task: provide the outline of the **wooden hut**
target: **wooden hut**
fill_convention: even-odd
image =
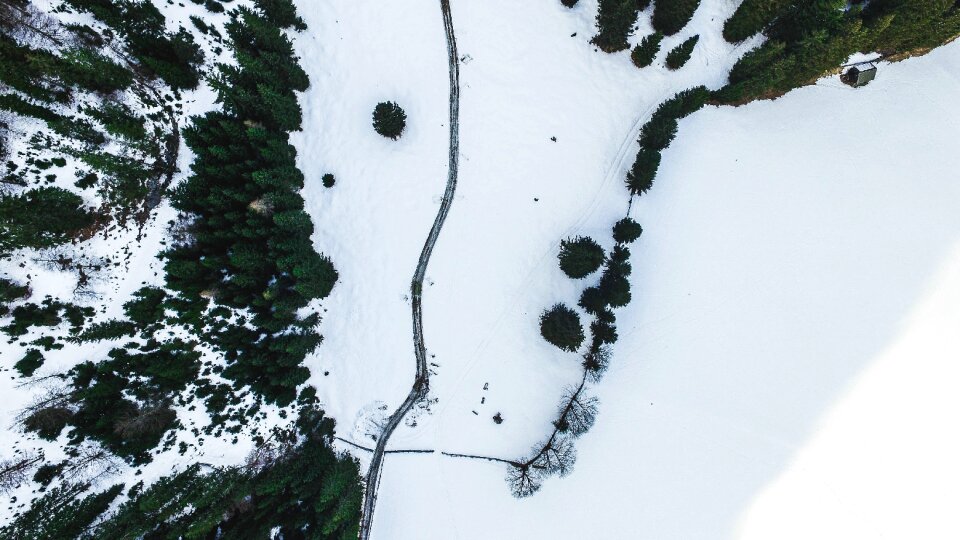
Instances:
[[[854,87],[858,87],[866,85],[876,77],[877,69],[873,63],[867,63],[860,65],[851,67],[842,77],[843,82]]]

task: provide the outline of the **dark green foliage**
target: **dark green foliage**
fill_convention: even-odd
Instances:
[[[675,137],[678,125],[677,121],[677,117],[669,114],[654,114],[651,118],[641,129],[639,141],[642,148],[657,151],[665,149],[672,141]]]
[[[578,2],[578,0],[561,0],[561,2],[565,7],[570,8],[574,7]]]
[[[602,344],[612,344],[616,342],[618,337],[615,325],[604,321],[596,320],[592,322],[590,327],[592,336],[592,341],[595,346],[598,346]]]
[[[90,116],[100,122],[110,134],[122,138],[129,142],[139,142],[148,137],[147,132],[144,126],[145,119],[136,114],[127,106],[121,103],[114,103],[104,100],[99,109],[90,108],[86,111]]]
[[[61,188],[51,187],[42,187],[24,192],[18,195],[0,195],[0,249],[14,249],[23,247],[40,248],[53,246],[69,241],[78,230],[91,224],[93,219],[84,206],[82,198]]]
[[[298,31],[306,30],[307,27],[303,20],[296,14],[296,9],[291,0],[255,0],[254,4],[271,23],[281,28],[286,28],[293,27]]]
[[[546,341],[565,351],[575,352],[583,342],[585,337],[579,318],[576,312],[562,304],[556,304],[541,315],[540,322],[541,334]]]
[[[668,36],[675,34],[681,30],[691,19],[701,0],[656,0],[654,3],[654,10],[652,20],[653,27],[657,30]]]
[[[182,296],[172,307],[189,310],[192,321],[199,324],[201,305],[196,303],[202,295],[231,308],[248,309],[254,314],[253,328],[232,325],[209,336],[209,341],[223,351],[230,365],[224,373],[238,384],[247,384],[269,401],[289,403],[310,373],[300,362],[321,340],[313,330],[317,317],[299,321],[295,312],[311,299],[327,296],[338,278],[331,261],[315,251],[310,237],[314,229],[309,216],[303,210],[303,201],[297,194],[305,182],[295,163],[296,152],[289,142],[288,130],[299,128],[300,112],[294,91],[307,89],[308,79],[295,60],[291,43],[279,28],[253,12],[242,8],[226,28],[238,59],[238,66],[222,66],[213,83],[225,110],[199,117],[183,136],[196,155],[191,176],[173,195],[174,207],[198,217],[189,227],[190,241],[167,251],[167,285]]]
[[[381,102],[375,108],[373,115],[373,125],[376,132],[385,137],[395,140],[401,136],[406,124],[406,115],[402,108],[397,104],[393,102]]]
[[[137,328],[144,329],[153,324],[163,322],[164,318],[164,300],[167,298],[165,290],[154,287],[143,287],[134,293],[133,299],[124,304],[124,309],[128,318],[135,323]]]
[[[77,336],[76,340],[80,342],[97,341],[112,339],[118,339],[125,336],[132,337],[136,330],[136,326],[131,322],[114,319],[91,325]]]
[[[784,10],[791,4],[791,0],[743,0],[734,13],[725,23],[723,29],[723,36],[729,43],[736,43],[744,40],[756,34],[765,28]]]
[[[71,540],[81,538],[96,538],[90,532],[91,526],[96,519],[107,510],[112,502],[122,490],[123,485],[116,485],[103,492],[78,498],[89,487],[85,485],[69,485],[52,489],[46,494],[35,501],[27,511],[19,515],[8,525],[0,530],[0,537],[21,540]]]
[[[332,433],[332,422],[313,409],[302,412],[297,423],[301,436],[290,430],[277,431],[250,467],[217,468],[205,473],[196,465],[178,474],[163,478],[122,505],[116,513],[95,529],[95,537],[105,540],[140,538],[175,540],[181,538],[270,538],[273,531],[281,538],[351,539],[357,537],[362,491],[356,462],[336,455],[329,446]]]
[[[661,42],[664,36],[659,32],[653,32],[655,33],[645,36],[640,43],[635,46],[631,53],[631,60],[639,69],[651,65],[660,48]]]
[[[53,464],[44,464],[38,468],[33,477],[33,480],[43,486],[49,485],[56,477],[60,475],[63,469],[62,464],[55,465]]]
[[[634,25],[636,21],[638,12],[638,0],[600,0],[596,21],[598,33],[590,41],[602,50],[609,53],[619,51],[628,48],[628,38],[632,34]]]
[[[68,0],[69,4],[76,8],[89,12],[119,33],[124,39],[130,51],[144,68],[162,79],[173,88],[194,88],[198,84],[200,75],[198,66],[203,60],[202,52],[190,33],[181,28],[177,33],[171,34],[166,31],[165,19],[161,12],[150,2],[142,2],[134,0]]]
[[[694,35],[677,46],[667,54],[665,64],[669,69],[674,70],[680,69],[690,58],[699,38],[699,35]]]
[[[60,74],[68,84],[73,84],[91,91],[107,94],[127,89],[133,82],[133,76],[129,69],[119,65],[108,58],[90,49],[81,48],[68,51],[63,57],[65,65]]]
[[[660,151],[641,147],[631,168],[627,173],[626,182],[628,188],[633,195],[639,195],[645,193],[651,188],[659,166],[661,158]]]
[[[322,183],[324,187],[328,188],[332,188],[335,184],[335,178],[333,174],[328,173],[323,175],[322,179]]]
[[[578,305],[588,313],[595,314],[605,309],[606,303],[601,290],[597,287],[587,287],[582,293]]]
[[[558,256],[560,267],[569,278],[579,279],[587,276],[597,270],[604,262],[604,251],[595,241],[588,237],[579,237],[561,241],[560,250]]]
[[[824,74],[840,65],[853,53],[879,50],[887,54],[919,52],[943,43],[960,34],[960,9],[953,0],[883,0],[869,3],[864,11],[856,5],[847,9],[843,0],[818,0],[809,2],[788,4],[764,30],[769,39],[761,46],[742,57],[731,71],[728,85],[716,92],[714,98],[720,102],[737,104],[756,99],[776,97],[796,87],[811,83]]]
[[[77,332],[84,323],[86,318],[93,316],[94,310],[89,307],[79,307],[72,304],[62,303],[47,297],[40,305],[32,303],[23,304],[13,309],[11,313],[13,319],[9,325],[2,328],[2,331],[13,337],[25,335],[32,326],[58,326],[65,318],[70,324],[72,332]]]
[[[613,228],[613,239],[619,244],[624,244],[631,243],[640,237],[643,231],[642,226],[631,218],[625,217],[616,223]]]
[[[15,301],[26,297],[30,292],[30,288],[25,285],[19,285],[13,281],[2,278],[0,278],[0,303],[5,303]]]
[[[41,367],[44,362],[44,358],[40,350],[31,348],[27,350],[23,358],[16,363],[13,367],[24,377],[31,377],[35,371]]]
[[[890,53],[911,51],[915,49],[933,48],[960,34],[960,5],[954,0],[875,0],[868,3],[863,16],[867,25],[877,29],[872,38],[872,49]]]

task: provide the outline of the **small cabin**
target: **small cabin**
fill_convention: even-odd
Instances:
[[[877,68],[873,63],[867,63],[862,65],[851,67],[842,77],[843,82],[854,87],[859,87],[865,85],[876,78]]]

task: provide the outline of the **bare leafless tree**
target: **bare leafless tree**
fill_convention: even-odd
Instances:
[[[76,450],[64,463],[64,468],[61,474],[64,482],[81,482],[94,484],[103,477],[119,474],[121,461],[104,448],[94,445],[86,445]]]
[[[22,482],[26,480],[28,473],[39,463],[43,460],[43,453],[24,453],[20,455],[9,459],[0,460],[0,493],[5,494],[18,487]]]
[[[518,498],[522,498],[530,496],[536,493],[542,485],[543,479],[542,471],[534,468],[531,464],[508,465],[507,474],[506,480],[510,487],[512,495]]]
[[[543,471],[546,475],[557,474],[562,477],[565,476],[571,472],[576,459],[576,452],[571,437],[562,434],[556,433],[551,440],[544,444],[538,457],[532,462],[532,466]]]
[[[48,41],[55,45],[60,46],[64,44],[61,26],[56,19],[39,10],[31,2],[20,0],[0,0],[0,26],[9,33],[19,40],[31,42],[38,40]]]
[[[599,347],[593,348],[584,354],[584,360],[583,365],[590,380],[595,383],[600,381],[607,370],[612,353],[609,345],[600,345]]]
[[[570,387],[566,391],[560,407],[558,423],[564,427],[559,430],[572,436],[577,437],[587,432],[594,424],[598,410],[598,400],[594,397],[587,396],[583,388],[578,389]]]

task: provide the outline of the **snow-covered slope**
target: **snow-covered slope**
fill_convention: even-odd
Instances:
[[[957,268],[960,263],[960,156],[955,152],[960,116],[951,103],[960,89],[960,45],[954,44],[921,58],[882,67],[876,82],[855,91],[830,78],[778,100],[739,108],[707,109],[682,122],[679,138],[667,152],[654,190],[634,205],[632,214],[647,230],[633,252],[634,302],[618,314],[621,336],[609,374],[596,388],[602,407],[595,428],[578,441],[579,461],[569,478],[548,481],[541,493],[519,502],[508,495],[502,465],[427,455],[391,455],[386,462],[374,531],[377,538],[798,538],[955,537],[960,531],[950,509],[956,507],[958,430],[952,416],[960,404],[950,388],[957,381]],[[555,300],[573,301],[578,287],[560,278],[548,243],[520,248],[522,240],[542,233],[552,241],[574,231],[606,238],[606,227],[622,214],[622,186],[601,181],[630,122],[605,121],[601,104],[586,117],[582,100],[551,103],[541,121],[513,130],[503,124],[478,96],[511,85],[503,71],[481,71],[484,47],[482,7],[456,4],[463,50],[478,62],[464,65],[462,199],[456,203],[430,275],[437,285],[424,302],[428,343],[438,354],[434,414],[397,438],[397,444],[514,457],[546,432],[561,387],[574,380],[576,359],[550,352],[536,334],[536,311]],[[551,150],[582,129],[592,133],[566,151],[530,156],[539,137]],[[629,117],[649,105],[624,97],[618,113]],[[517,86],[523,88],[544,75],[516,67]],[[498,59],[503,69],[537,53],[521,47],[526,54]],[[641,74],[620,80],[623,89],[642,84]],[[626,59],[595,55],[594,67]],[[507,421],[496,427],[488,418],[500,409]],[[543,6],[541,36],[552,25]],[[602,69],[583,78],[596,85]],[[554,89],[570,83],[557,77]]]

